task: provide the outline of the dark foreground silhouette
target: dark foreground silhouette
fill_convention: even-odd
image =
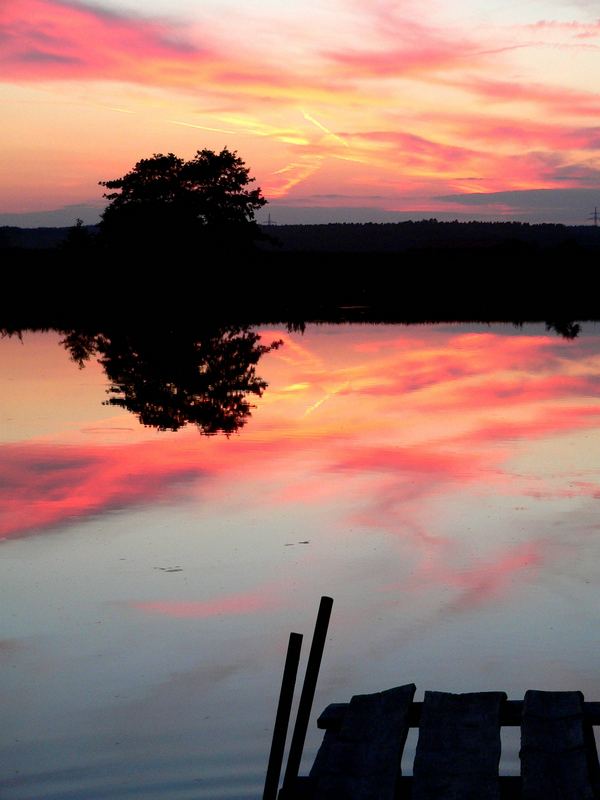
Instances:
[[[235,226],[226,234],[227,248],[216,236],[167,237],[167,247],[109,246],[85,226],[75,226],[62,246],[31,249],[11,233],[4,236],[5,248],[0,244],[4,284],[0,299],[0,327],[47,326],[65,328],[139,321],[166,325],[195,324],[198,319],[213,324],[246,324],[322,321],[422,322],[445,321],[552,321],[564,326],[573,320],[599,319],[596,285],[600,250],[600,228],[569,228],[557,225],[530,226],[513,223],[442,223],[427,221],[392,225],[273,226],[267,231],[280,245],[237,237]]]
[[[198,238],[199,249],[193,251],[174,242],[170,251],[108,247],[80,224],[75,225],[63,247],[33,250],[15,247],[4,248],[4,290],[0,295],[0,334],[52,329],[63,333],[65,346],[80,365],[93,356],[102,364],[109,382],[109,404],[129,409],[145,425],[171,431],[193,423],[204,434],[238,431],[250,417],[253,398],[259,397],[268,385],[255,373],[260,357],[279,343],[262,344],[251,326],[282,323],[297,331],[310,322],[411,323],[419,322],[498,321],[539,321],[566,338],[575,338],[581,330],[577,321],[600,319],[594,280],[599,251],[593,246],[563,240],[547,247],[523,240],[407,248],[406,252],[306,252],[249,248],[220,248],[211,236]]]
[[[342,253],[402,253],[416,249],[431,248],[435,250],[449,248],[484,249],[512,242],[534,246],[548,251],[555,247],[575,244],[583,248],[600,249],[600,226],[589,225],[571,226],[559,224],[533,224],[517,222],[441,222],[435,219],[394,223],[340,223],[295,225],[291,224],[258,226],[260,234],[255,237],[259,249],[281,252]],[[0,227],[0,249],[10,247],[39,249],[63,246],[74,236],[78,237],[83,230],[92,238],[100,232],[100,226],[81,224],[73,227],[51,228],[21,228],[13,226]],[[154,226],[166,225],[167,220],[154,220]],[[176,234],[171,233],[170,246],[176,245]],[[256,227],[251,226],[250,230],[256,233]],[[194,238],[198,245],[198,232]]]

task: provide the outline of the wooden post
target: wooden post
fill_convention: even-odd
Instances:
[[[291,790],[294,782],[298,775],[304,744],[309,722],[316,685],[323,653],[333,601],[331,597],[323,596],[320,603],[308,660],[304,682],[301,694],[296,721],[292,737],[283,786],[284,794]]]
[[[297,633],[290,633],[282,681],[276,716],[266,777],[263,795],[263,800],[276,800],[290,715],[294,692],[303,636]]]

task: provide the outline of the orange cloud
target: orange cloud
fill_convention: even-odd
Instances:
[[[294,161],[268,175],[265,184],[265,191],[271,198],[275,199],[287,195],[290,190],[316,173],[322,165],[323,160],[323,156],[301,156],[298,160]]]

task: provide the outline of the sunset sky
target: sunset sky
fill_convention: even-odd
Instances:
[[[430,216],[560,221],[583,225],[600,200],[600,104],[599,85],[600,22],[597,3],[584,0],[522,0],[518,2],[379,0],[266,0],[250,4],[232,0],[146,0],[144,4],[123,1],[5,0],[0,5],[0,94],[2,103],[0,224],[40,224],[40,212],[64,210],[45,217],[49,224],[71,224],[77,215],[94,222],[102,205],[100,181],[123,175],[139,158],[170,151],[187,158],[203,147],[237,149],[271,203],[267,208],[279,222],[340,219],[393,219]]]

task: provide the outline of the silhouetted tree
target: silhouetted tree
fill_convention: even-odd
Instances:
[[[62,245],[62,250],[69,254],[82,255],[90,251],[94,242],[94,238],[91,234],[81,218],[77,218],[75,225],[70,228],[66,238]]]
[[[196,424],[203,434],[222,432],[229,434],[241,428],[251,415],[250,396],[260,397],[268,384],[256,375],[256,365],[263,354],[279,346],[279,340],[267,345],[260,344],[260,335],[246,327],[225,326],[200,332],[157,328],[104,332],[91,334],[75,330],[68,333],[63,343],[80,366],[94,354],[104,368],[110,384],[107,404],[125,408],[136,415],[142,424],[164,430],[176,430],[189,423]]]
[[[206,247],[229,250],[246,248],[262,235],[254,219],[255,212],[267,202],[259,188],[248,188],[255,178],[249,177],[249,170],[236,152],[225,148],[219,153],[206,149],[197,152],[191,160],[186,161],[172,153],[155,155],[137,162],[131,171],[120,178],[99,183],[112,191],[104,195],[109,201],[100,224],[101,234],[106,243],[119,246],[181,248],[202,245]]]

